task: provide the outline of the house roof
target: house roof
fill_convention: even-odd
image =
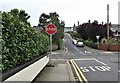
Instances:
[[[117,30],[119,33],[120,31],[120,25],[116,24],[112,24],[111,30],[115,32]]]

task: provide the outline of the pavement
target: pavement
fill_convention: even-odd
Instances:
[[[39,82],[42,81],[40,82],[45,81],[57,81],[72,82],[73,83],[73,80],[75,83],[75,79],[70,65],[68,60],[66,59],[53,58],[53,57],[58,55],[59,56],[65,51],[63,50],[56,50],[58,51],[53,51],[51,56],[50,59],[49,63],[47,65],[38,75],[35,79],[33,83]]]

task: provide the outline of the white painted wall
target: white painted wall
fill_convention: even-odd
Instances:
[[[33,80],[38,74],[47,64],[49,62],[49,58],[50,57],[46,56],[42,58],[29,66],[25,68],[19,72],[5,80],[5,82],[10,81],[30,81],[28,82],[32,81],[33,81]]]

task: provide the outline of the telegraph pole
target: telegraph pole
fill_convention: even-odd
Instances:
[[[109,39],[109,26],[110,28],[109,23],[109,4],[107,4],[107,39]]]

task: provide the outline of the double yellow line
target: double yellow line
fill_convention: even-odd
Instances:
[[[79,83],[85,83],[83,82],[88,83],[88,81],[78,66],[75,62],[74,60],[70,60],[71,63],[75,71],[79,81],[81,82]]]

